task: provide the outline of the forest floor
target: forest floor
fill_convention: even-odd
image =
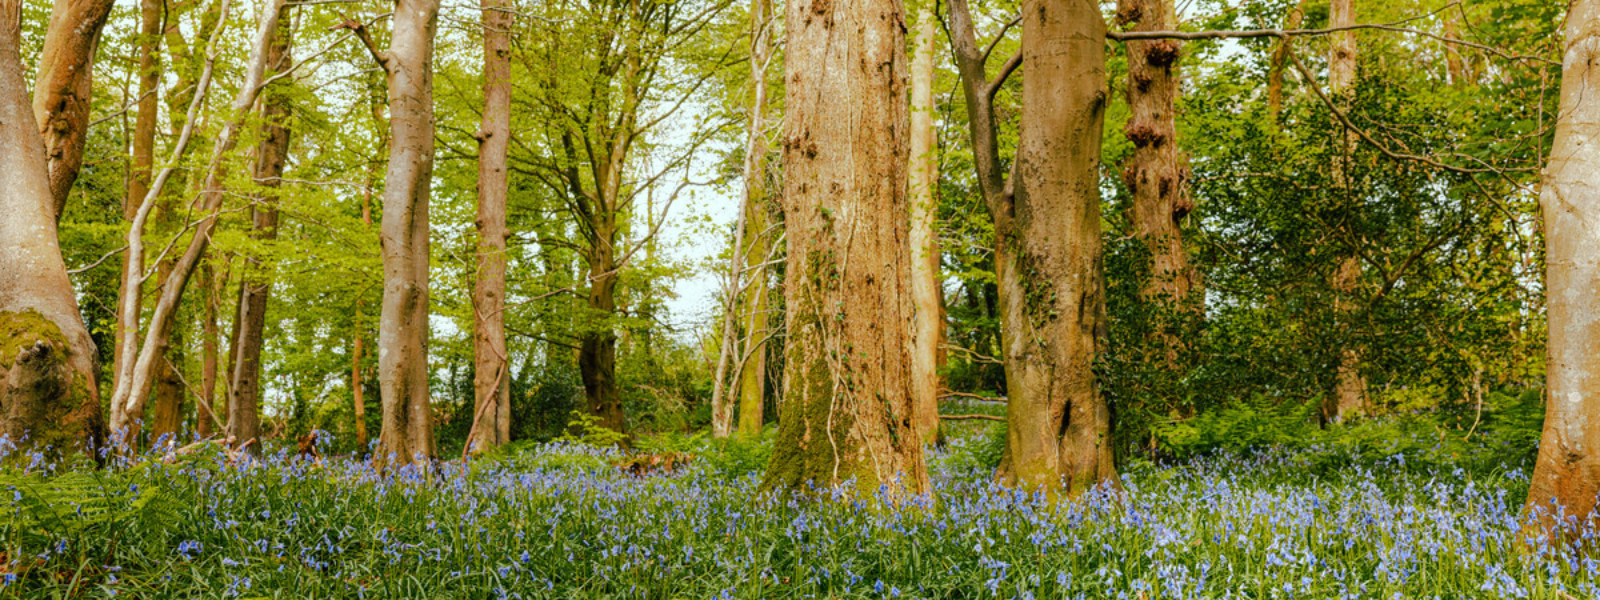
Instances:
[[[930,505],[885,509],[838,492],[810,496],[758,494],[764,442],[713,444],[672,468],[623,469],[618,451],[575,444],[527,444],[470,464],[446,463],[430,474],[411,470],[387,479],[351,459],[302,460],[285,453],[241,465],[213,446],[188,454],[154,453],[101,470],[13,466],[0,474],[10,517],[0,521],[5,542],[0,597],[551,598],[1600,598],[1600,561],[1516,542],[1528,474],[1519,467],[1478,472],[1408,461],[1403,453],[1364,465],[1331,459],[1330,449],[1276,449],[1218,454],[1164,464],[1135,460],[1123,466],[1124,487],[1055,507],[995,484],[980,459],[983,436],[956,437],[929,458],[936,490]]]

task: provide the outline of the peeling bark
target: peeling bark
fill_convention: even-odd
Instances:
[[[869,497],[880,489],[890,502],[931,491],[913,407],[912,343],[914,310],[910,295],[911,258],[907,180],[909,124],[903,16],[898,0],[797,0],[786,4],[786,116],[783,149],[785,169],[784,205],[788,247],[785,293],[787,313],[786,377],[777,444],[764,484],[767,488],[804,489],[810,483],[827,488],[854,479],[858,495]]]
[[[1593,91],[1600,88],[1600,0],[1571,0],[1566,21],[1563,73],[1554,142],[1544,174],[1540,201],[1545,228],[1548,321],[1546,417],[1525,510],[1538,518],[1532,535],[1576,535],[1576,530],[1552,531],[1558,509],[1566,520],[1562,525],[1597,524],[1596,497],[1600,490],[1600,318],[1600,241],[1600,165],[1600,104],[1592,100]]]

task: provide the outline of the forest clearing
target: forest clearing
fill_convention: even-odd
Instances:
[[[0,598],[1374,598],[1600,598],[1600,2],[1593,0],[415,0],[0,0]]]

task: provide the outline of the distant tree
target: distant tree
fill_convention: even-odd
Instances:
[[[505,335],[506,251],[506,209],[508,190],[507,160],[510,139],[511,81],[510,49],[513,8],[508,0],[482,0],[481,13],[484,41],[484,103],[482,125],[477,135],[479,144],[478,168],[476,277],[473,297],[474,349],[474,417],[467,443],[471,451],[483,451],[510,441],[510,363]]]

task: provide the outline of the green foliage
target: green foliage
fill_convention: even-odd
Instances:
[[[1543,421],[1543,408],[1538,392],[1518,393],[1487,392],[1482,412],[1465,421],[1450,412],[1423,411],[1319,425],[1317,418],[1318,402],[1274,404],[1263,397],[1203,413],[1193,418],[1160,423],[1151,430],[1159,452],[1179,460],[1219,452],[1259,452],[1277,448],[1295,449],[1315,458],[1308,464],[1312,473],[1327,473],[1352,466],[1371,467],[1380,464],[1396,464],[1395,457],[1404,457],[1399,464],[1418,469],[1442,469],[1458,467],[1484,474],[1510,469],[1532,467]]]
[[[635,442],[635,447],[642,452],[657,454],[671,454],[678,453],[692,455],[696,462],[725,477],[732,478],[759,476],[765,472],[771,460],[776,431],[776,427],[767,427],[757,436],[737,435],[720,439],[710,438],[705,431],[692,434],[676,433],[666,433],[641,437]]]
[[[580,444],[593,447],[614,447],[624,445],[629,439],[627,434],[609,429],[599,424],[601,418],[582,411],[573,411],[567,427],[567,432],[557,438],[556,442],[565,443]]]

